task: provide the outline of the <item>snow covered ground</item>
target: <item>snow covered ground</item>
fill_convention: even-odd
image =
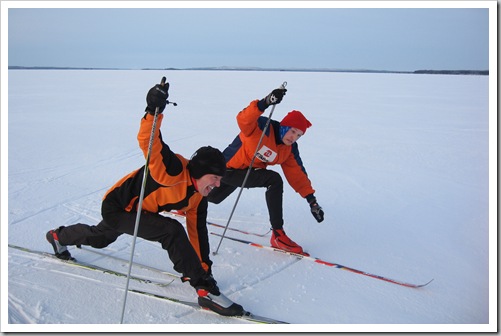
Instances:
[[[494,166],[496,157],[489,157],[489,135],[495,140],[495,127],[489,132],[489,76],[328,73],[209,71],[133,71],[9,70],[8,113],[2,108],[2,331],[410,331],[496,331],[497,319],[497,291],[495,203],[489,204],[489,185],[495,187],[495,170],[489,184],[489,159]],[[8,243],[51,252],[44,235],[50,228],[77,223],[98,224],[101,197],[119,178],[145,163],[135,139],[145,105],[146,92],[165,75],[171,84],[170,97],[178,106],[167,105],[162,131],[165,140],[175,151],[189,157],[198,147],[209,144],[224,149],[238,132],[235,115],[253,99],[261,98],[286,80],[288,92],[282,103],[276,107],[273,117],[280,121],[292,108],[302,111],[314,124],[299,141],[300,152],[327,220],[319,224],[311,216],[308,205],[287,185],[284,192],[286,232],[315,257],[411,283],[433,282],[422,289],[413,289],[226,240],[213,260],[215,276],[223,292],[251,312],[294,323],[290,325],[266,326],[258,325],[234,326],[245,321],[230,319],[154,298],[128,293],[124,324],[111,326],[120,322],[126,279],[74,267],[6,247]],[[262,233],[269,231],[263,190],[244,190],[230,227]],[[172,271],[171,263],[158,244],[138,239],[133,260]],[[195,291],[178,279],[165,289],[131,282],[131,287],[143,286],[179,298],[195,300]],[[126,272],[128,265],[83,251],[70,250],[80,260]],[[225,225],[238,192],[218,206],[210,204],[209,219]],[[123,236],[103,251],[129,259],[132,237]],[[229,235],[268,245],[269,236],[258,238],[228,231]],[[168,281],[168,277],[134,268],[133,274],[143,274]],[[213,250],[220,238],[210,235]],[[209,232],[223,231],[209,226]]]

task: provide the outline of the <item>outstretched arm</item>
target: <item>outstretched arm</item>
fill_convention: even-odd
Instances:
[[[156,85],[149,90],[146,98],[147,104],[145,116],[141,120],[141,124],[137,138],[141,149],[147,158],[149,153],[148,167],[151,177],[158,183],[165,185],[171,184],[172,177],[179,175],[183,169],[183,164],[181,159],[174,153],[170,149],[168,145],[163,142],[160,129],[164,115],[162,114],[167,103],[169,83],[162,83]],[[151,152],[149,152],[153,126],[154,130],[151,146]]]

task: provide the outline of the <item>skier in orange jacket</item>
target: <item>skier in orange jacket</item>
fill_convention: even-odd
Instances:
[[[188,281],[197,291],[199,304],[223,315],[240,315],[244,314],[243,307],[233,302],[221,293],[212,274],[208,234],[206,225],[208,204],[206,196],[215,187],[219,186],[226,169],[224,156],[218,149],[208,146],[199,148],[189,160],[173,152],[167,144],[163,142],[160,127],[164,117],[162,113],[167,103],[169,84],[157,85],[150,89],[147,95],[147,106],[145,115],[141,120],[139,132],[137,138],[142,152],[147,156],[156,107],[159,111],[148,164],[149,173],[146,179],[144,197],[137,235],[143,239],[159,242],[164,250],[166,250],[175,270],[182,274],[183,281]],[[122,233],[132,235],[134,232],[145,165],[120,179],[104,196],[101,211],[103,220],[95,226],[80,223],[68,226],[61,226],[46,233],[46,238],[52,246],[57,257],[68,260],[72,258],[66,246],[73,245],[89,245],[95,248],[103,248],[114,242]],[[162,211],[180,210],[186,213],[186,232],[181,223],[172,218],[161,215]]]
[[[244,188],[264,187],[270,222],[272,227],[271,245],[277,248],[301,254],[307,254],[302,247],[290,239],[286,234],[283,228],[283,182],[279,173],[265,169],[271,165],[281,165],[284,174],[289,184],[301,197],[305,198],[310,206],[311,213],[318,222],[322,222],[324,218],[324,212],[317,202],[312,185],[309,179],[300,157],[297,141],[312,125],[301,112],[295,110],[288,113],[281,122],[270,120],[269,127],[264,130],[267,123],[268,118],[261,116],[268,106],[280,103],[287,90],[283,88],[273,90],[268,96],[260,100],[254,100],[237,115],[237,121],[240,131],[232,143],[223,151],[226,161],[227,172],[223,178],[219,187],[213,189],[208,196],[209,202],[218,204],[228,197],[237,187],[241,188],[254,154],[257,154]],[[256,148],[264,131],[260,148]]]

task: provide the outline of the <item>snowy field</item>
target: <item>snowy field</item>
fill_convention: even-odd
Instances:
[[[489,208],[489,76],[328,73],[209,71],[117,71],[9,70],[8,117],[2,109],[2,331],[410,331],[495,331],[497,323],[496,257],[496,225],[489,226],[489,212],[495,214],[495,202]],[[171,84],[169,99],[179,104],[166,106],[162,135],[174,151],[188,157],[199,147],[208,144],[224,150],[238,132],[235,115],[253,99],[261,98],[286,80],[288,92],[281,104],[276,107],[273,118],[280,121],[291,109],[301,110],[314,125],[299,142],[300,152],[326,219],[319,225],[310,214],[308,204],[286,184],[284,195],[285,228],[291,238],[301,244],[312,256],[387,277],[413,283],[433,282],[424,288],[412,289],[224,239],[214,260],[214,273],[222,291],[249,311],[289,322],[293,325],[264,326],[222,317],[159,299],[128,293],[124,325],[107,326],[119,323],[126,279],[71,266],[9,248],[7,243],[52,252],[44,234],[51,228],[78,223],[97,224],[100,220],[100,202],[105,192],[121,177],[145,163],[135,138],[145,106],[145,93],[165,75]],[[269,230],[263,189],[244,190],[230,226],[263,234]],[[173,267],[159,244],[138,239],[133,260],[170,271]],[[194,289],[178,280],[163,289],[131,282],[131,287],[141,286],[179,298],[196,301]],[[80,260],[127,272],[127,264],[71,248],[72,255]],[[238,192],[220,205],[209,205],[209,219],[225,225]],[[129,259],[132,236],[124,236],[102,251]],[[270,235],[260,238],[228,231],[228,235],[268,245]],[[133,273],[167,281],[171,279],[133,267]],[[210,235],[213,251],[220,238]],[[209,231],[221,233],[221,229],[209,226]],[[5,133],[8,120],[8,148]]]

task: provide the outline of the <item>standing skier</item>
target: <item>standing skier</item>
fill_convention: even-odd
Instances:
[[[294,190],[307,200],[312,214],[318,222],[322,222],[324,218],[324,212],[318,204],[314,195],[314,190],[302,162],[296,141],[302,136],[311,125],[301,112],[295,110],[288,113],[282,121],[270,120],[269,128],[265,129],[268,119],[260,115],[271,105],[279,104],[287,90],[283,88],[273,90],[266,98],[253,101],[237,115],[237,121],[240,131],[232,143],[223,151],[226,161],[227,172],[223,178],[220,187],[213,189],[208,197],[209,202],[218,204],[228,197],[237,187],[241,187],[253,158],[254,153],[257,154],[244,188],[251,188],[262,187],[266,188],[265,196],[272,230],[271,245],[280,249],[301,254],[306,254],[301,246],[290,239],[286,234],[283,228],[283,182],[279,173],[271,170],[266,170],[267,166],[280,164],[287,180]],[[262,143],[257,147],[262,136]]]
[[[243,308],[230,300],[221,293],[211,272],[212,262],[209,258],[210,250],[206,222],[208,203],[206,197],[213,188],[218,186],[226,170],[224,157],[219,150],[208,146],[199,148],[189,160],[174,152],[163,142],[160,127],[164,116],[162,113],[167,103],[169,83],[156,85],[148,91],[146,112],[141,121],[138,135],[139,147],[147,157],[155,111],[158,107],[157,126],[154,135],[150,155],[143,203],[137,235],[144,239],[161,243],[162,248],[167,251],[176,271],[182,274],[183,281],[188,281],[197,291],[199,304],[223,315],[243,315]],[[105,195],[102,204],[102,221],[94,226],[79,223],[66,227],[62,226],[46,233],[46,238],[52,246],[57,257],[68,260],[72,258],[66,246],[71,245],[89,245],[95,248],[103,248],[114,242],[123,233],[133,236],[145,165],[119,180]],[[186,212],[187,234],[181,223],[173,219],[160,215],[161,211],[179,210]]]

